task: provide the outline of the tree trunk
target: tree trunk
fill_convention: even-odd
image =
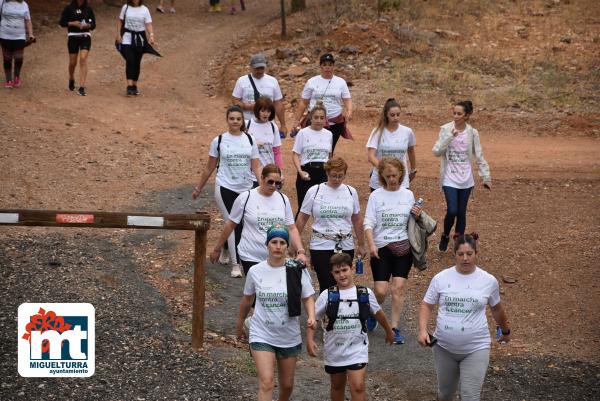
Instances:
[[[284,38],[285,38],[287,34],[286,31],[286,24],[285,5],[285,0],[280,0],[281,10],[281,37]]]
[[[306,0],[291,0],[291,11],[292,13],[306,9]]]

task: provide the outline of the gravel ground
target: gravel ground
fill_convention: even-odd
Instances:
[[[228,267],[207,265],[207,287],[213,291],[206,314],[206,350],[200,353],[191,352],[188,331],[181,323],[188,319],[189,308],[178,305],[181,298],[163,294],[150,284],[151,278],[139,263],[139,252],[149,245],[155,253],[178,253],[175,233],[162,233],[164,240],[152,241],[157,232],[135,231],[61,231],[40,229],[26,230],[19,228],[0,234],[0,289],[5,299],[0,308],[1,353],[4,357],[0,362],[0,400],[69,399],[132,400],[251,400],[255,398],[256,372],[246,347],[234,343],[232,337],[243,281],[230,278]],[[33,379],[20,377],[17,372],[16,331],[16,310],[22,302],[90,302],[96,307],[96,374],[88,379]],[[495,401],[596,400],[600,371],[597,364],[517,352],[509,347],[494,347],[482,399]],[[367,389],[372,400],[389,401],[427,401],[435,399],[435,377],[431,351],[416,346],[415,297],[408,296],[404,322],[408,344],[401,346],[385,346],[381,329],[370,335],[371,347]],[[329,380],[322,368],[320,359],[310,358],[304,351],[299,360],[293,401],[328,400]],[[146,203],[145,210],[162,210],[170,212],[188,212],[193,209],[186,199],[190,188],[178,188],[153,194]],[[183,276],[191,272],[191,265],[184,265],[177,274]],[[177,266],[169,266],[169,272],[176,271]]]

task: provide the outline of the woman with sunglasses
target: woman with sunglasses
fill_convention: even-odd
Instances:
[[[299,233],[294,224],[293,215],[289,198],[276,190],[282,185],[280,168],[274,164],[267,164],[262,170],[260,183],[258,187],[240,194],[234,202],[228,219],[210,256],[212,263],[217,261],[226,240],[238,225],[242,224],[241,238],[237,250],[246,277],[249,269],[256,264],[267,259],[268,254],[266,244],[267,232],[268,228],[275,224],[285,225],[289,232],[291,243],[297,254],[297,258],[306,264],[306,258]]]
[[[292,159],[295,167],[298,173],[296,181],[296,187],[298,203],[298,214],[301,208],[304,198],[307,192],[312,186],[325,182],[327,179],[324,168],[324,164],[330,158],[332,153],[333,135],[328,129],[323,128],[326,121],[326,109],[320,101],[315,106],[309,113],[311,125],[300,130],[295,138],[295,142],[293,148]]]
[[[330,259],[334,254],[343,252],[349,254],[352,259],[355,253],[355,245],[352,233],[353,227],[358,243],[357,256],[361,257],[365,254],[363,220],[360,214],[360,205],[356,189],[343,183],[348,167],[347,163],[340,157],[335,157],[325,162],[324,167],[327,177],[327,182],[313,186],[309,189],[304,200],[296,221],[296,226],[301,234],[309,218],[313,216],[312,232],[310,244],[310,250],[311,262],[317,274],[321,292],[336,284],[330,270]]]
[[[416,158],[414,148],[416,144],[415,134],[410,128],[400,124],[401,109],[399,104],[394,98],[390,98],[385,103],[377,127],[372,131],[366,146],[368,158],[373,167],[370,177],[370,184],[371,192],[381,187],[379,180],[378,169],[379,161],[384,157],[394,157],[401,161],[404,167],[405,174],[400,185],[405,188],[409,188],[409,184],[414,178],[417,172],[416,165]]]

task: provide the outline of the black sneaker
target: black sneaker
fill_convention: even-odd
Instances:
[[[78,94],[81,96],[86,96],[87,94],[84,87],[79,87]]]
[[[440,242],[438,246],[438,250],[441,252],[446,252],[448,247],[449,240],[449,236],[442,234],[441,237]]]
[[[133,87],[132,85],[133,95],[137,95],[135,96],[139,95],[139,93],[137,85],[134,85]]]
[[[68,87],[70,91],[74,91],[75,89],[75,81],[70,79],[68,82]]]
[[[127,86],[127,96],[134,96],[135,94],[133,88],[133,86]]]

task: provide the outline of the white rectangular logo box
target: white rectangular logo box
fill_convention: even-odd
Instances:
[[[18,373],[24,377],[89,377],[93,375],[95,370],[95,308],[90,303],[24,303],[18,307]]]

